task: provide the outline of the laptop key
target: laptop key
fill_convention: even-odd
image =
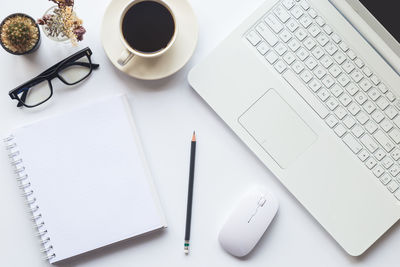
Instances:
[[[300,19],[300,23],[302,24],[304,28],[307,28],[311,25],[313,20],[307,15],[303,15]]]
[[[341,41],[341,37],[335,33],[331,36],[331,37],[333,41],[337,44],[339,44]]]
[[[306,70],[302,72],[300,76],[305,83],[308,83],[313,77],[313,75],[307,70]]]
[[[385,171],[379,164],[378,166],[376,166],[373,170],[374,175],[378,178],[382,176]]]
[[[383,159],[382,163],[385,168],[388,169],[394,164],[393,160],[388,156],[387,156]]]
[[[310,89],[314,92],[316,92],[322,87],[321,83],[318,80],[314,79],[309,83],[309,85]],[[296,64],[295,62],[294,66]]]
[[[396,191],[399,187],[399,186],[396,182],[392,180],[387,186],[388,190],[392,193]]]
[[[284,23],[288,21],[291,18],[287,11],[281,6],[279,4],[279,6],[275,8],[274,12],[277,17]]]
[[[321,80],[327,73],[325,69],[323,67],[319,66],[313,71],[313,72],[318,79]]]
[[[388,152],[392,151],[395,147],[395,146],[390,139],[386,136],[382,130],[378,130],[373,136],[384,149]]]
[[[369,97],[374,101],[375,101],[379,98],[380,94],[376,88],[372,88],[368,93]]]
[[[339,45],[339,46],[342,50],[343,52],[347,52],[349,49],[348,45],[344,42],[341,42]]]
[[[279,33],[283,28],[283,26],[279,20],[272,14],[269,14],[264,20],[271,28],[275,33]]]
[[[349,130],[350,129],[354,126],[356,122],[355,121],[351,116],[347,116],[343,121],[343,122],[346,126]]]
[[[353,153],[357,154],[361,151],[363,147],[362,146],[357,140],[357,139],[353,137],[350,133],[347,133],[342,140],[353,152]]]
[[[326,33],[329,35],[331,35],[333,32],[332,28],[328,25],[325,25],[323,28],[323,29],[325,32]]]
[[[389,134],[389,135],[393,141],[397,144],[400,144],[400,131],[397,129],[392,130]]]
[[[311,51],[316,45],[316,42],[311,38],[309,37],[303,42],[306,48]]]
[[[308,12],[310,16],[314,19],[317,17],[317,13],[314,9],[310,9]]]
[[[388,107],[385,111],[385,113],[391,120],[399,114],[399,112],[392,106]]]
[[[371,80],[374,84],[375,85],[379,85],[380,81],[380,80],[376,75],[372,75],[372,74],[371,72],[372,78],[371,76]],[[364,72],[365,74],[365,69],[369,69],[366,67],[364,68]],[[367,73],[366,75],[369,77]]]
[[[304,70],[304,66],[301,62],[297,61],[292,65],[292,69],[298,74],[300,73]],[[318,87],[317,90],[319,89]]]
[[[338,121],[334,115],[329,115],[326,119],[325,121],[327,125],[331,128],[335,127],[338,123]]]
[[[366,67],[363,69],[364,74],[368,77],[369,77],[373,74],[370,68]]]
[[[319,26],[322,27],[325,25],[325,20],[321,17],[320,16],[316,18],[316,21]]]
[[[299,42],[295,39],[291,39],[293,40],[289,41],[288,45],[290,49],[294,52],[296,52],[301,46]]]
[[[363,125],[369,120],[369,118],[367,114],[363,111],[359,112],[361,113],[358,113],[356,117],[357,121]]]
[[[290,19],[289,22],[286,23],[287,26],[290,31],[293,32],[299,27],[299,25],[296,20],[292,19]]]
[[[287,67],[284,61],[280,60],[274,65],[274,66],[276,70],[280,73],[281,73],[287,69]]]
[[[377,160],[380,161],[386,156],[386,152],[384,150],[380,149],[378,149],[375,153],[374,155]]]
[[[342,65],[344,70],[345,70],[347,74],[350,74],[355,68],[354,64],[349,60],[346,60],[344,64]]]
[[[269,49],[268,45],[264,42],[263,42],[261,43],[259,44],[261,45],[258,45],[257,49],[261,55],[265,55],[269,50]]]
[[[299,19],[304,13],[303,9],[298,6],[295,6],[291,11],[292,15],[297,19]]]
[[[285,54],[287,50],[287,48],[283,43],[279,43],[279,44],[275,46],[275,51],[281,56]]]
[[[380,122],[380,125],[382,129],[386,132],[389,132],[394,126],[391,121],[390,121],[386,119],[384,119],[384,120]]]
[[[363,128],[359,125],[357,125],[352,128],[352,133],[358,138],[360,138],[365,132]]]
[[[346,129],[343,125],[339,124],[335,127],[334,132],[339,136],[337,137],[341,137],[346,133]]]
[[[346,110],[343,107],[339,106],[335,111],[336,112],[334,112],[337,117],[341,120],[348,115]]]
[[[324,88],[320,90],[319,91],[317,95],[320,99],[324,102],[328,99],[330,95],[327,89]]]
[[[361,161],[364,162],[365,162],[365,160],[369,157],[369,153],[365,150],[362,150],[359,154],[358,156]]]
[[[311,35],[311,36],[315,38],[321,31],[321,30],[317,25],[313,24],[308,30]]]
[[[365,163],[365,164],[367,167],[367,168],[371,169],[375,167],[377,163],[373,157],[371,157],[367,159]]]
[[[309,10],[310,6],[309,3],[304,0],[301,0],[300,3],[300,4],[304,10]]]
[[[261,40],[261,39],[258,35],[254,30],[253,30],[249,32],[246,37],[249,42],[254,46],[258,44]]]
[[[396,100],[396,99],[395,95],[391,92],[390,91],[386,93],[386,96],[389,101],[392,102],[395,100]]]
[[[352,101],[349,95],[345,94],[342,94],[340,97],[339,101],[340,101],[346,108]]]
[[[378,110],[374,111],[372,114],[372,118],[373,118],[375,122],[379,123],[385,118],[382,112]]]
[[[394,164],[389,170],[390,174],[394,177],[396,177],[400,172],[400,167],[396,164]]]
[[[272,51],[268,53],[265,58],[266,58],[269,63],[271,64],[275,63],[278,59],[279,58],[277,54],[274,52]]]
[[[374,122],[370,120],[371,121],[368,121],[365,125],[366,130],[371,134],[373,134],[378,128],[378,127]]]
[[[293,8],[293,7],[295,4],[294,0],[285,0],[282,2],[285,7],[289,10],[292,8]]]
[[[327,75],[322,81],[324,85],[328,88],[331,88],[335,83],[334,79],[329,75]]]
[[[380,182],[381,180],[382,184],[387,185],[392,179],[389,174],[384,174],[384,175],[380,177]]]
[[[302,62],[303,61],[307,58],[310,56],[309,55],[308,51],[304,48],[303,47],[299,49],[296,53],[296,54]]]
[[[267,41],[269,45],[274,46],[279,42],[278,37],[269,29],[265,23],[261,23],[257,25],[256,29],[259,34]]]
[[[396,148],[394,151],[392,151],[391,155],[394,160],[397,161],[400,159],[400,149]]]
[[[296,60],[296,58],[294,54],[290,52],[289,52],[285,54],[283,58],[286,63],[290,65]]]
[[[374,153],[379,147],[377,143],[368,135],[364,135],[360,140],[365,147],[370,151],[368,152]]]
[[[287,30],[286,29],[284,30],[280,33],[280,38],[281,38],[283,42],[287,43],[292,37],[291,33]]]

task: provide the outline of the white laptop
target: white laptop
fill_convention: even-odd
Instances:
[[[362,254],[400,218],[400,44],[400,26],[398,19],[397,1],[355,0],[268,0],[249,17],[214,50],[206,59],[191,70],[189,77],[190,84],[201,96],[347,252],[355,256]]]

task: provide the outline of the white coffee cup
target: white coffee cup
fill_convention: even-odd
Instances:
[[[122,66],[126,65],[129,61],[135,57],[149,58],[153,58],[161,56],[171,48],[175,42],[178,30],[176,20],[174,13],[167,3],[161,0],[131,0],[125,7],[122,12],[120,16],[119,29],[120,39],[124,47],[124,49],[121,54],[118,60],[118,64]],[[142,2],[155,2],[160,4],[164,6],[168,10],[171,15],[174,22],[174,32],[172,36],[167,45],[163,48],[159,50],[152,52],[143,52],[131,47],[125,38],[123,32],[123,24],[126,13],[130,10],[130,8]]]

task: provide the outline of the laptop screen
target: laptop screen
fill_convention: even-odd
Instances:
[[[369,11],[386,29],[400,44],[400,15],[398,7],[398,1],[394,0],[359,0]]]

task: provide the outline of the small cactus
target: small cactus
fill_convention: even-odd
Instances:
[[[30,41],[31,40],[33,36],[31,32],[29,27],[25,24],[21,22],[17,22],[10,24],[6,32],[7,39],[8,39],[13,46],[20,47],[21,50],[25,50],[27,45],[29,45]]]
[[[29,51],[34,48],[39,40],[39,32],[38,28],[33,20],[29,17],[23,15],[17,14],[18,15],[11,16],[5,19],[0,30],[1,34],[1,41],[3,45],[7,49],[14,53],[18,54],[22,54]]]

